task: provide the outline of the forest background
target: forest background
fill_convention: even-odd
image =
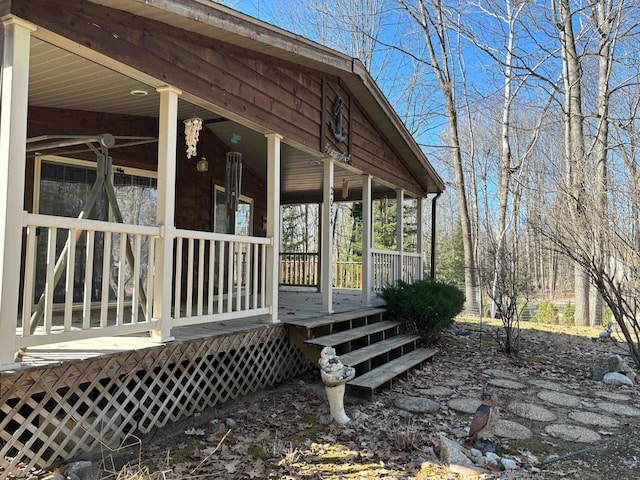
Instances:
[[[459,285],[466,292],[468,311],[478,313],[482,309],[499,318],[518,318],[524,306],[545,299],[561,299],[572,304],[570,320],[579,325],[600,325],[611,320],[630,327],[628,339],[639,341],[635,300],[640,278],[640,190],[638,164],[640,35],[640,0],[227,0],[229,6],[362,60],[446,183],[447,191],[438,199],[436,263],[436,278]],[[317,205],[287,207],[284,211],[283,251],[317,251]],[[334,232],[336,260],[347,262],[361,260],[361,204],[336,203]],[[396,201],[390,197],[374,204],[374,248],[395,249]],[[404,249],[416,251],[416,201],[407,201]]]

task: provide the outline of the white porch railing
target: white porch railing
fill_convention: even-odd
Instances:
[[[156,329],[156,321],[152,319],[153,282],[154,258],[155,238],[160,235],[160,228],[25,213],[23,225],[26,229],[26,251],[23,284],[22,323],[18,331],[17,344],[18,348],[103,336],[122,335]],[[57,284],[62,280],[63,303],[54,305]],[[38,249],[46,256],[46,264],[38,270],[36,262]],[[76,313],[74,306],[80,296],[82,305],[81,314]],[[36,278],[40,278],[38,291],[36,291]],[[37,243],[38,235],[45,239]],[[78,261],[85,263],[76,265]]]
[[[265,290],[266,280],[266,247],[272,244],[272,239],[263,237],[238,236],[195,231],[177,230],[175,243],[176,258],[173,318],[173,326],[181,326],[268,314],[270,309],[266,304]],[[183,269],[186,254],[186,269]]]
[[[26,229],[26,250],[23,283],[22,319],[17,329],[16,347],[21,348],[75,340],[123,335],[157,330],[159,326],[153,315],[156,250],[156,240],[162,236],[162,228],[25,213],[23,225]],[[173,298],[162,299],[174,307],[170,327],[175,327],[268,314],[270,309],[266,302],[266,250],[273,243],[271,238],[237,236],[176,229],[174,243],[175,261]]]
[[[421,278],[422,264],[422,256],[418,253],[401,252],[393,250],[382,250],[372,249],[373,271],[373,293],[380,294],[384,288],[396,285],[397,281],[401,280],[408,283],[413,283]],[[399,268],[400,263],[402,267],[400,272]]]

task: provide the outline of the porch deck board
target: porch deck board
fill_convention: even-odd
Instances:
[[[408,346],[420,339],[418,335],[401,334],[392,337],[356,350],[342,354],[340,358],[343,364],[351,366],[358,365],[366,361],[389,352],[397,348]]]
[[[152,338],[146,333],[124,336],[114,336],[57,343],[48,345],[29,347],[21,363],[21,368],[29,368],[40,367],[130,351],[140,350],[157,346],[160,339]],[[322,316],[322,295],[311,288],[282,287],[279,293],[279,318],[281,322],[298,321]],[[239,332],[268,327],[272,325],[259,316],[234,320],[174,328],[172,332],[175,343],[209,337],[223,336]],[[333,290],[334,309],[337,314],[362,309],[362,295],[360,290]],[[384,303],[381,299],[376,299],[375,303],[380,306]]]
[[[305,343],[318,346],[325,347],[329,346],[331,347],[362,338],[360,337],[371,335],[389,330],[396,329],[399,327],[399,323],[392,321],[382,321],[368,325],[351,329],[349,330],[307,340]]]
[[[355,378],[347,383],[349,386],[364,389],[368,389],[372,390],[386,383],[403,374],[408,370],[430,359],[437,353],[437,349],[428,349],[420,348]]]
[[[383,308],[363,308],[361,309],[346,312],[336,313],[329,315],[323,315],[318,317],[294,319],[289,319],[285,318],[283,321],[289,325],[312,329],[319,326],[326,325],[330,323],[335,323],[365,316],[370,316],[383,313],[387,310]]]

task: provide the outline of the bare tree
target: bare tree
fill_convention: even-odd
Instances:
[[[476,295],[477,279],[472,237],[472,230],[467,197],[460,138],[458,125],[459,115],[455,97],[456,87],[453,74],[456,57],[450,46],[449,33],[450,22],[446,6],[442,0],[434,0],[430,2],[419,0],[412,2],[405,0],[398,0],[399,3],[420,28],[428,54],[428,62],[436,76],[445,105],[446,116],[448,124],[448,145],[453,161],[455,176],[455,183],[463,239],[464,255],[466,311],[477,311],[478,305]]]

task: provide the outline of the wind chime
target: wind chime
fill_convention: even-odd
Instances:
[[[197,155],[197,144],[199,140],[199,133],[202,128],[203,120],[198,117],[194,116],[184,121],[185,127],[185,141],[187,148],[186,154],[188,159]]]
[[[225,199],[228,209],[233,209],[234,212],[238,212],[239,200],[241,193],[242,169],[242,154],[238,152],[228,152],[226,155],[226,166],[225,189]]]

